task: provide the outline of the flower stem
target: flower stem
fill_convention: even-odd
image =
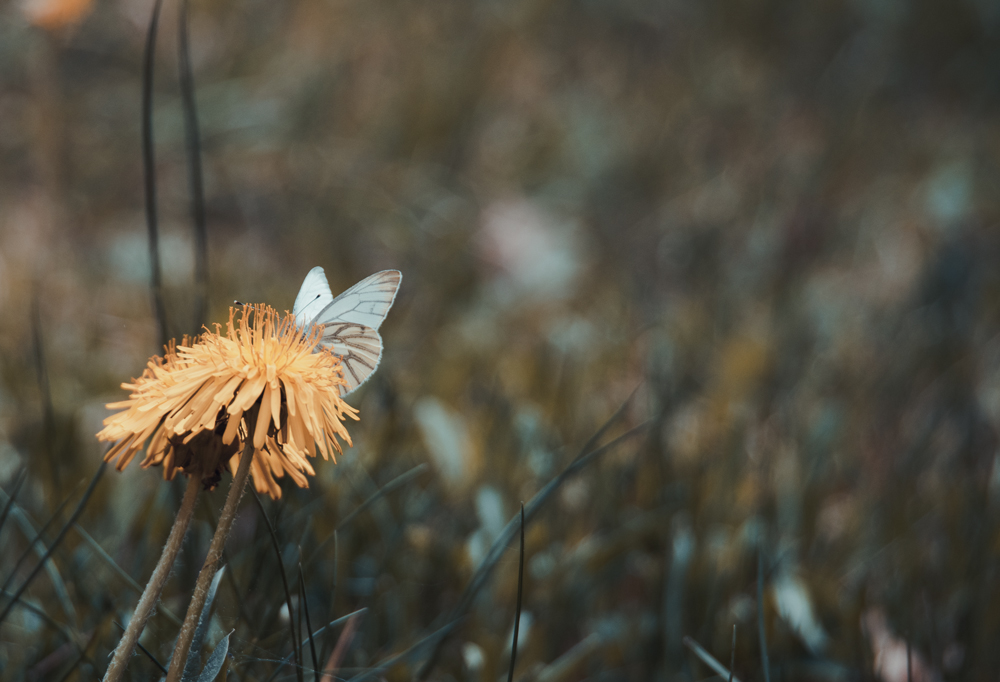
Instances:
[[[122,677],[140,636],[149,617],[160,596],[163,587],[175,561],[194,511],[196,499],[201,488],[200,477],[190,476],[181,506],[159,560],[144,590],[134,613],[114,653],[114,657],[105,674],[104,682],[116,682]]]
[[[211,582],[217,572],[222,559],[224,546],[235,518],[236,509],[245,490],[254,451],[253,436],[256,420],[256,407],[244,414],[247,435],[239,466],[235,474],[214,535],[185,617],[168,670],[167,682],[178,682],[181,678],[192,642]]]

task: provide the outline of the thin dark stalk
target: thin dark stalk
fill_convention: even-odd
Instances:
[[[27,468],[23,464],[20,469],[13,489],[8,498],[8,501],[0,514],[0,530],[2,530],[4,524],[10,512],[14,505],[16,497],[27,476]]]
[[[15,601],[20,607],[30,611],[38,616],[58,631],[70,642],[79,649],[77,633],[68,626],[57,621],[46,613],[46,612],[23,599],[19,599]],[[5,597],[13,599],[13,594],[4,592],[0,592]]]
[[[378,676],[385,671],[415,654],[427,646],[432,644],[439,645],[456,627],[465,617],[450,622],[419,641],[399,654],[389,657],[371,668],[351,678],[348,682],[365,682]]]
[[[605,445],[577,458],[574,462],[538,492],[525,507],[525,522],[530,521],[541,507],[564,482],[600,456],[643,432],[649,426],[649,422],[645,422]],[[458,607],[464,612],[471,604],[479,590],[482,588],[506,547],[510,542],[517,530],[518,524],[518,516],[510,520],[496,540],[459,601]]]
[[[497,537],[479,568],[473,576],[456,605],[448,614],[447,620],[452,623],[457,622],[469,609],[477,594],[484,586],[507,546],[517,531],[518,517],[514,516]],[[596,459],[601,455],[645,431],[652,422],[647,421],[606,444],[589,452],[582,451],[572,463],[538,492],[525,507],[525,522],[530,521],[541,507],[564,482]],[[425,680],[435,665],[444,638],[436,643],[435,648],[416,676],[418,680]],[[620,409],[612,419],[624,412]],[[600,429],[606,431],[607,424]]]
[[[860,637],[858,641],[859,645],[860,657],[862,660],[862,680],[868,680],[875,679],[874,667],[874,663],[869,654],[867,643],[869,642],[868,631],[863,617],[859,621]]]
[[[913,679],[912,674],[912,651],[911,642],[909,638],[907,638],[906,646],[907,660],[907,682],[912,682]]]
[[[319,556],[327,543],[335,538],[337,532],[341,530],[355,518],[382,497],[400,487],[428,468],[426,464],[420,464],[395,478],[374,493],[342,519],[331,533],[320,542],[305,563],[306,569]]]
[[[735,665],[735,657],[736,635],[736,631],[737,627],[734,622],[733,629],[732,641],[731,650],[731,656],[728,682],[733,682],[734,669]]]
[[[158,660],[154,655],[150,652],[139,642],[137,642],[137,646],[141,652],[145,654],[164,675],[166,675],[168,671]],[[124,632],[125,628],[121,624],[116,621],[113,621],[116,626]]]
[[[640,384],[633,391],[623,402],[612,416],[607,419],[583,446],[578,453],[577,459],[580,459],[586,453],[592,450],[597,443],[605,434],[625,413],[641,386]]]
[[[336,612],[336,597],[338,577],[339,547],[339,540],[337,532],[335,530],[333,540],[333,570],[332,583],[330,591],[330,603],[332,612]],[[320,653],[320,660],[327,661],[326,650],[326,646],[324,643]]]
[[[60,467],[56,459],[54,444],[55,418],[47,365],[45,357],[42,335],[38,291],[36,287],[33,295],[31,312],[32,316],[31,322],[36,378],[41,396],[43,412],[43,446],[48,463],[54,490],[57,497],[61,494]]]
[[[513,680],[518,644],[519,627],[522,605],[523,583],[524,555],[524,505],[522,501],[520,512],[520,541],[517,594],[516,609],[511,650],[511,656],[508,677],[508,682],[512,682]]]
[[[683,645],[687,647],[706,665],[716,673],[719,677],[728,677],[731,682],[739,682],[738,678],[733,677],[732,673],[732,669],[728,670],[706,650],[702,647],[692,638],[688,636],[683,636],[682,641]]]
[[[298,573],[302,606],[300,610],[304,615],[313,666],[314,675],[314,679],[318,682],[320,673],[314,639],[312,633],[312,628],[308,608],[304,576],[301,561],[298,563]]]
[[[66,506],[80,487],[78,484],[72,492],[66,496],[42,527],[31,540],[23,552],[19,557],[10,573],[3,583],[0,587],[0,592],[5,592],[16,575],[18,570],[33,550],[36,544],[39,543],[44,547],[44,535],[49,528],[59,517]]]
[[[188,35],[188,0],[180,0],[178,37],[179,41],[179,78],[183,107],[190,193],[195,247],[195,270],[196,290],[195,311],[193,331],[197,332],[205,322],[207,310],[208,287],[207,234],[201,152],[201,144]]]
[[[337,619],[318,629],[314,632],[309,632],[310,636],[317,636],[327,629],[331,629],[349,621],[353,618],[367,611],[367,606]],[[290,654],[277,663],[279,664],[269,677],[264,682],[272,682],[286,665],[291,662],[294,654]]]
[[[764,580],[763,559],[762,547],[758,545],[758,556],[757,595],[758,629],[762,663],[765,682],[770,682],[770,671],[765,629],[763,587]]]
[[[168,671],[149,650],[144,647],[141,643],[137,642],[137,646],[143,654],[147,656],[157,667],[163,675],[167,675]]]
[[[74,524],[74,529],[78,534],[105,563],[138,595],[143,594],[143,587],[139,585],[132,577],[128,575],[87,531],[83,527],[78,524]],[[161,614],[179,628],[182,623],[181,619],[161,603],[157,609],[155,614]]]
[[[94,475],[88,487],[69,520],[61,529],[52,543],[22,585],[14,594],[7,606],[0,615],[0,623],[2,623],[11,610],[51,556],[83,511],[106,468],[107,463],[102,461]]]
[[[188,655],[210,586],[220,566],[223,554],[222,550],[227,539],[236,515],[237,508],[245,490],[249,475],[251,462],[255,452],[253,438],[259,402],[244,414],[246,439],[239,466],[235,474],[216,529],[202,568],[184,620],[171,660],[167,682],[178,682],[185,666]]]
[[[922,599],[927,619],[928,627],[930,663],[935,668],[940,668],[940,658],[937,652],[936,642],[937,637],[934,618],[931,605],[925,590],[922,594]]]
[[[299,590],[302,600],[302,607],[301,611],[305,614],[306,620],[306,632],[309,633],[309,651],[312,655],[313,663],[313,677],[319,682],[319,662],[316,657],[316,645],[312,635],[312,623],[309,619],[309,605],[306,600],[306,581],[305,577],[302,573],[302,563],[300,560],[299,565]]]
[[[154,310],[158,326],[160,346],[165,346],[169,338],[165,306],[163,296],[158,233],[154,137],[153,130],[153,115],[152,106],[156,37],[162,0],[155,0],[144,52],[142,95],[142,138],[145,198],[145,210],[147,223],[150,266],[150,284]]]
[[[91,636],[86,645],[80,648],[77,658],[64,675],[60,678],[60,682],[64,682],[69,679],[79,666],[81,662],[87,660],[87,651],[93,644],[102,628],[95,628]]]
[[[268,529],[277,558],[279,571],[281,577],[289,615],[289,625],[291,633],[297,678],[301,681],[302,677],[300,652],[295,626],[294,610],[290,591],[284,567],[279,543],[276,534],[256,491],[251,491]]]
[[[292,644],[297,647],[297,652],[298,660],[303,663],[298,670],[296,675],[299,682],[302,682],[304,678],[304,668],[305,664],[304,651],[304,644],[293,639]],[[303,609],[301,604],[294,614],[297,627],[295,632],[301,636],[303,631]],[[299,591],[301,592],[301,586]]]

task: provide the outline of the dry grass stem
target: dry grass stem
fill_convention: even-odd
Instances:
[[[190,523],[201,486],[200,480],[195,477],[189,477],[180,508],[158,562],[143,592],[139,602],[118,645],[115,650],[113,658],[104,677],[104,682],[116,682],[122,678],[147,621],[159,599],[163,587],[169,575],[183,542],[184,536]]]
[[[242,459],[235,474],[207,555],[202,568],[179,635],[171,660],[167,682],[178,682],[181,677],[198,622],[209,588],[221,562],[224,546],[236,515],[236,510],[245,490],[254,453],[253,439],[248,437],[245,442]],[[249,410],[245,415],[248,433],[252,433],[256,422],[256,410]]]

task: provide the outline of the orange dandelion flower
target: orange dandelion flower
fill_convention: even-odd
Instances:
[[[295,325],[293,316],[281,316],[267,305],[247,305],[238,312],[232,308],[225,335],[219,325],[190,342],[185,336],[180,345],[169,345],[163,357],[154,356],[139,379],[121,385],[132,392],[128,400],[108,404],[107,408],[123,410],[107,418],[97,438],[103,441],[118,441],[105,456],[106,462],[117,458],[116,468],[122,471],[148,441],[143,467],[163,464],[165,480],[172,480],[178,469],[191,476],[199,476],[210,490],[218,483],[224,466],[235,472],[242,456],[244,441],[252,439],[254,450],[251,472],[256,489],[278,499],[282,492],[275,480],[287,474],[299,487],[308,487],[307,475],[316,474],[307,457],[315,457],[317,449],[326,460],[343,451],[339,440],[352,444],[344,423],[345,416],[357,420],[357,411],[340,399],[341,387],[346,385],[341,359],[320,344],[323,325],[312,326],[304,332]]]

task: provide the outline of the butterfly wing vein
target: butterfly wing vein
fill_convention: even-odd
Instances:
[[[293,313],[300,327],[305,328],[311,324],[324,324],[324,331],[321,343],[341,358],[346,386],[341,387],[341,395],[347,395],[363,383],[373,373],[380,363],[382,351],[382,340],[377,331],[393,303],[401,280],[401,273],[394,270],[378,272],[359,282],[335,298],[330,291],[323,269],[317,266],[308,273],[296,298]]]

